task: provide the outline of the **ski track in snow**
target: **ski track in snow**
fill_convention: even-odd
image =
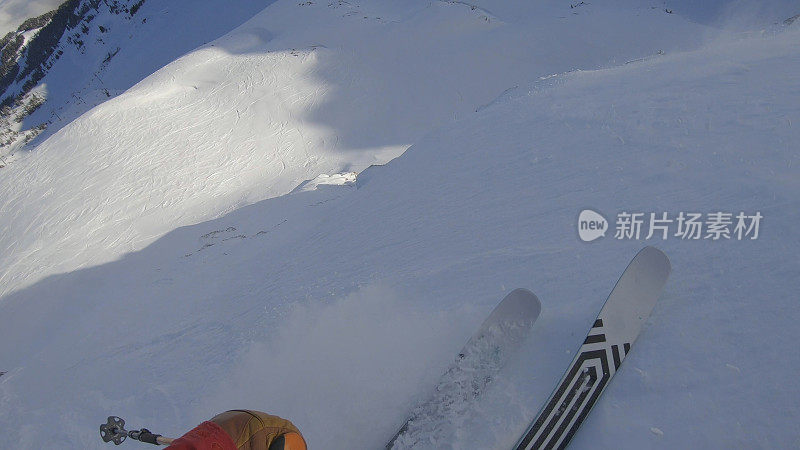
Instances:
[[[800,175],[797,160],[800,54],[797,27],[733,39],[725,37],[693,52],[707,29],[660,10],[587,6],[572,14],[546,2],[534,7],[475,1],[482,10],[443,2],[300,4],[280,1],[224,37],[179,58],[118,97],[91,110],[1,171],[0,345],[0,448],[104,448],[96,429],[108,414],[123,416],[129,424],[174,437],[225,408],[254,408],[292,418],[314,449],[381,448],[435,384],[458,348],[508,289],[527,286],[541,298],[544,309],[524,347],[458,420],[451,448],[510,448],[545,401],[626,263],[645,242],[603,240],[588,246],[575,237],[576,212],[588,205],[602,212],[760,211],[765,218],[758,241],[653,241],[670,256],[674,270],[662,297],[631,353],[569,448],[791,448],[799,444],[796,370],[800,364],[791,333],[800,317],[796,304]],[[347,175],[332,178],[346,186],[324,186],[319,175],[345,174],[401,155],[360,173],[354,189]],[[665,55],[624,64],[662,51]]]

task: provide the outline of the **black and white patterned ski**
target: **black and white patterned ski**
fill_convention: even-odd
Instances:
[[[441,378],[432,396],[425,402],[414,409],[405,423],[386,445],[386,449],[439,448],[445,446],[449,439],[448,432],[449,424],[465,414],[486,387],[497,374],[511,355],[520,345],[540,313],[541,305],[537,297],[527,289],[516,289],[506,295],[457,355],[454,363]]]
[[[650,314],[665,284],[671,269],[670,262],[664,253],[653,247],[646,247],[635,256],[618,281],[601,310],[579,351],[551,396],[516,446],[516,450],[564,449],[568,444],[600,396],[630,350],[644,323]]]

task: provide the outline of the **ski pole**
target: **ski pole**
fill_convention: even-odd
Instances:
[[[122,418],[115,416],[108,416],[107,423],[100,425],[100,435],[104,442],[112,442],[116,445],[120,445],[125,439],[129,437],[134,440],[157,445],[168,445],[172,443],[174,439],[164,437],[160,435],[151,432],[145,428],[138,430],[131,430],[129,431],[124,428],[125,422]]]

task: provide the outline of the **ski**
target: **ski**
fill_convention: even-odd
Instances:
[[[519,288],[509,293],[494,309],[457,355],[454,363],[441,378],[434,393],[429,400],[415,408],[406,422],[386,445],[386,449],[401,448],[412,448],[418,444],[424,447],[429,447],[431,442],[444,440],[440,435],[443,431],[442,424],[465,413],[505,363],[510,355],[519,345],[538,317],[541,310],[540,301],[531,291]]]
[[[644,323],[650,314],[665,284],[671,269],[670,262],[664,253],[653,247],[646,247],[634,257],[611,292],[578,352],[556,388],[516,446],[516,450],[565,448],[568,444],[628,354]]]

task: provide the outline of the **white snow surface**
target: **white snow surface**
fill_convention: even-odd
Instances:
[[[0,181],[4,231],[0,239],[0,295],[49,275],[107,262],[127,252],[138,250],[172,229],[224,214],[242,205],[288,193],[299,184],[320,175],[360,170],[396,157],[420,137],[443,123],[469,115],[504,91],[541,75],[620,62],[664,50],[696,46],[703,28],[649,7],[586,8],[574,16],[568,8],[549,5],[521,8],[528,20],[521,20],[519,11],[504,9],[505,15],[499,18],[484,10],[457,3],[423,1],[311,4],[276,2],[233,32],[174,61],[119,96],[87,112],[7,168]],[[648,35],[647,39],[631,40],[629,33]],[[608,28],[616,23],[628,32]],[[67,80],[72,72],[62,66]]]
[[[26,151],[94,107],[117,96],[179,57],[225,34],[263,9],[269,1],[227,0],[223,9],[217,0],[176,0],[161,2],[149,0],[144,2],[133,16],[119,11],[119,2],[98,2],[86,18],[72,29],[65,32],[57,48],[62,55],[58,58],[52,56],[48,62],[49,67],[36,92],[47,101],[18,124],[26,130],[44,123],[48,127],[29,144],[19,141],[0,149],[0,162],[8,164],[25,155]],[[5,93],[15,95],[23,91],[27,77],[12,84]],[[128,6],[133,6],[136,2],[128,1]]]
[[[368,2],[274,3],[240,27],[170,63],[123,94],[82,115],[0,173],[0,372],[0,448],[105,448],[96,430],[109,414],[173,437],[226,408],[256,408],[292,419],[314,449],[381,448],[435,384],[459,348],[509,289],[528,287],[542,300],[543,310],[526,344],[458,425],[443,448],[511,448],[557,382],[628,260],[645,244],[656,244],[672,258],[673,274],[641,337],[569,448],[791,448],[799,446],[800,355],[794,345],[798,308],[800,85],[800,32],[797,25],[746,34],[717,33],[687,15],[667,14],[654,2],[621,1],[570,8],[562,2]],[[574,220],[584,206],[606,212],[759,211],[765,216],[759,239],[751,241],[578,241]],[[348,172],[360,172],[354,186]]]

